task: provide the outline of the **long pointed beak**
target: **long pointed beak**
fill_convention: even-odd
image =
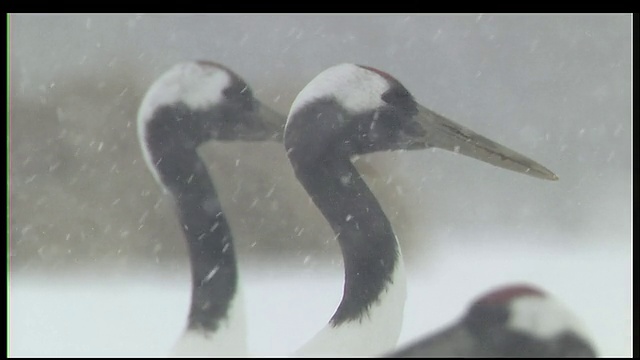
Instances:
[[[470,130],[418,104],[418,112],[416,119],[422,126],[426,132],[423,139],[427,147],[435,147],[458,153],[506,169],[548,180],[557,180],[558,178],[554,173],[535,161]]]
[[[278,142],[282,142],[283,140],[284,128],[286,123],[287,117],[274,110],[270,107],[262,103],[261,102],[258,112],[258,116],[260,120],[264,125],[267,133],[267,140],[270,140]]]

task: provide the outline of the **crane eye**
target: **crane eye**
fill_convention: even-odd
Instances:
[[[412,96],[404,87],[400,86],[401,87],[394,87],[388,90],[382,94],[381,99],[387,103],[393,110],[402,117],[409,117],[414,116],[418,112],[417,108],[417,104]]]
[[[253,110],[255,104],[254,103],[252,92],[248,85],[243,83],[237,82],[223,90],[224,96],[231,102],[240,104],[241,108],[248,110]]]
[[[413,103],[414,101],[412,95],[403,87],[395,87],[388,90],[382,94],[381,99],[387,103],[391,105],[397,106],[401,106]]]

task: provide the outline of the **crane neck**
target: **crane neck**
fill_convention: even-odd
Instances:
[[[296,175],[332,228],[342,251],[345,269],[343,296],[339,305],[326,328],[299,350],[298,354],[314,354],[333,349],[344,355],[374,355],[387,351],[395,346],[401,330],[404,305],[406,297],[406,282],[400,248],[389,221],[375,197],[348,158],[329,156],[318,161],[310,162],[292,162]],[[338,350],[337,344],[344,344],[343,349]]]

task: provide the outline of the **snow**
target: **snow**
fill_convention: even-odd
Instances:
[[[134,122],[146,91],[164,73],[180,62],[200,59],[221,62],[245,78],[259,99],[286,115],[298,93],[321,71],[343,62],[373,66],[395,76],[420,103],[489,138],[534,159],[558,174],[560,181],[542,181],[440,150],[364,155],[356,162],[395,228],[407,264],[408,292],[401,344],[437,330],[461,316],[471,300],[499,285],[524,281],[543,288],[577,314],[603,356],[631,356],[632,341],[632,85],[632,15],[494,15],[490,14],[410,15],[117,15],[97,16],[12,14],[9,18],[10,132],[10,278],[9,343],[11,356],[167,356],[184,328],[189,298],[189,278],[184,241],[171,198],[163,195],[145,165]],[[333,233],[296,180],[281,144],[208,144],[198,149],[212,176],[235,235],[234,248],[240,259],[252,354],[279,355],[291,353],[325,325],[338,303],[341,289],[340,255]],[[212,98],[175,91],[155,99],[169,102],[172,96],[203,105]],[[346,96],[349,106],[358,109],[368,100]],[[206,89],[225,79],[214,76]],[[137,266],[162,270],[142,271]]]
[[[477,296],[498,286],[515,282],[527,282],[540,287],[573,311],[584,324],[601,356],[631,356],[631,251],[624,241],[586,247],[536,247],[536,235],[526,239],[529,246],[513,245],[500,241],[488,248],[484,239],[523,235],[498,233],[475,234],[479,241],[462,245],[453,238],[430,250],[436,253],[430,263],[408,269],[408,292],[403,329],[399,344],[404,344],[425,334],[435,331],[458,319]],[[10,291],[10,356],[166,356],[183,329],[189,302],[188,274],[183,271],[182,275],[148,274],[106,278],[92,276],[12,275]],[[306,272],[270,269],[268,263],[242,267],[251,354],[263,356],[274,356],[290,354],[324,326],[338,303],[341,289],[341,275],[338,268]]]

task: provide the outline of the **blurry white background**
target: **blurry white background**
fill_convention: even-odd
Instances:
[[[398,233],[408,265],[409,291],[401,344],[455,320],[474,297],[500,284],[525,281],[540,286],[568,305],[582,318],[602,356],[630,356],[632,343],[631,255],[632,125],[631,15],[106,15],[9,15],[10,87],[10,356],[65,356],[164,355],[182,328],[188,305],[188,273],[186,250],[170,198],[163,195],[144,165],[135,133],[135,115],[142,96],[154,79],[178,61],[202,59],[224,63],[243,77],[261,100],[285,114],[298,91],[321,70],[343,61],[372,66],[392,74],[424,105],[500,143],[533,158],[555,172],[561,179],[553,183],[513,173],[449,153],[434,151],[375,154],[357,160]],[[259,355],[279,355],[293,350],[329,319],[341,295],[341,258],[330,229],[294,178],[281,144],[210,144],[199,151],[210,167],[237,240],[250,323],[252,351]]]

